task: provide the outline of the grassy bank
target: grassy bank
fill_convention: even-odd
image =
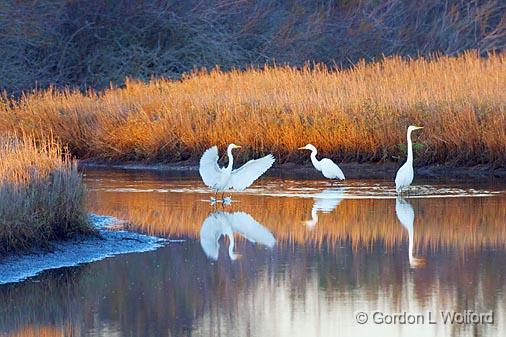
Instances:
[[[63,152],[61,146],[53,140],[48,140],[36,143],[28,137],[23,136],[21,140],[9,139],[2,139],[0,146],[0,209],[0,255],[10,252],[27,250],[33,248],[49,248],[51,240],[67,239],[78,234],[89,234],[94,233],[89,224],[87,213],[84,208],[84,189],[80,175],[77,171],[76,164],[67,153]]]
[[[295,149],[311,141],[322,153],[340,161],[372,162],[397,161],[405,156],[405,129],[410,124],[424,125],[425,129],[415,135],[417,164],[440,164],[463,165],[485,164],[497,167],[506,165],[506,57],[503,53],[482,58],[471,52],[459,57],[442,57],[431,60],[421,59],[407,60],[397,57],[370,64],[360,63],[351,69],[338,71],[321,66],[313,66],[300,69],[285,67],[270,67],[258,70],[224,72],[220,71],[192,73],[179,81],[156,79],[148,83],[129,80],[124,88],[111,88],[102,93],[54,90],[36,91],[17,100],[4,98],[0,104],[0,130],[44,134],[51,132],[78,157],[118,161],[136,160],[173,162],[198,158],[204,149],[214,144],[223,146],[231,141],[246,147],[236,153],[244,158],[272,151],[280,163],[307,160],[307,154]]]

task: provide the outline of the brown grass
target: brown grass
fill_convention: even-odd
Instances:
[[[419,145],[415,156],[420,164],[440,163],[462,165],[485,164],[504,167],[506,160],[506,58],[504,53],[482,58],[471,52],[459,57],[439,57],[433,60],[419,59],[410,60],[394,57],[372,64],[360,63],[351,69],[338,71],[318,65],[301,68],[277,67],[226,72],[218,71],[193,73],[178,81],[155,79],[147,83],[128,79],[125,88],[111,88],[103,93],[53,90],[39,91],[24,96],[19,100],[4,98],[0,104],[0,130],[46,134],[51,131],[79,157],[112,160],[178,161],[198,158],[204,149],[214,144],[222,146],[232,141],[247,148],[237,153],[244,158],[271,152],[282,162],[299,161],[306,155],[295,150],[310,141],[325,154],[339,161],[371,161],[398,160],[404,156],[405,130],[409,124],[421,124],[426,128],[414,136]]]
[[[36,247],[49,247],[50,240],[69,238],[77,234],[88,234],[92,233],[83,203],[84,199],[84,188],[74,160],[64,151],[58,143],[51,139],[37,143],[26,135],[19,140],[14,138],[3,139],[0,145],[0,213],[0,255],[8,252],[25,250]]]

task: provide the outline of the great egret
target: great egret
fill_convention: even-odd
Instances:
[[[331,159],[325,158],[318,160],[316,157],[317,151],[316,147],[311,144],[308,144],[303,147],[300,147],[299,150],[305,149],[311,151],[311,160],[313,165],[318,171],[322,172],[323,176],[329,179],[335,179],[344,180],[345,177],[341,169]]]
[[[408,151],[407,159],[405,163],[397,172],[395,180],[396,188],[396,193],[401,193],[403,189],[407,187],[412,183],[414,175],[413,164],[413,151],[412,146],[411,135],[412,131],[424,128],[422,127],[410,125],[407,130],[407,153]]]
[[[249,214],[242,212],[236,212],[232,213],[219,211],[210,214],[204,221],[200,231],[200,240],[201,246],[208,257],[214,260],[218,260],[220,246],[219,241],[222,235],[228,236],[230,242],[228,252],[231,260],[236,260],[240,255],[234,252],[235,245],[234,232],[238,233],[252,243],[256,243],[264,245],[271,248],[275,245],[276,241],[272,233],[260,224]]]
[[[414,239],[414,220],[415,216],[413,208],[406,200],[399,196],[398,196],[396,200],[396,214],[399,220],[408,233],[408,242],[409,246],[408,250],[410,267],[413,268],[421,267],[425,265],[425,260],[423,259],[414,257],[413,253]]]
[[[318,222],[318,211],[325,213],[330,213],[340,204],[344,197],[346,189],[344,188],[339,188],[335,189],[326,189],[321,192],[314,195],[314,203],[311,212],[311,220],[305,221],[306,226],[312,229]]]
[[[275,160],[273,156],[270,154],[261,158],[249,161],[238,169],[233,170],[233,165],[234,159],[231,151],[236,148],[240,148],[240,146],[234,144],[230,144],[227,149],[227,153],[229,161],[226,167],[220,168],[218,164],[218,151],[217,146],[213,146],[205,151],[200,160],[199,172],[204,183],[215,192],[215,198],[219,192],[222,192],[222,200],[224,191],[231,189],[238,191],[242,191],[248,187],[266,171],[271,167]]]

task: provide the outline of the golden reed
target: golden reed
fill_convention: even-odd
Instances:
[[[198,158],[204,149],[213,144],[224,145],[233,141],[246,147],[239,155],[246,157],[272,152],[279,158],[278,162],[299,161],[303,158],[297,147],[311,142],[325,154],[344,161],[373,161],[396,160],[403,156],[406,125],[419,124],[426,127],[415,140],[420,143],[416,157],[420,164],[443,163],[469,165],[482,163],[497,166],[506,165],[506,55],[498,54],[481,57],[472,52],[456,57],[439,57],[429,60],[423,58],[408,60],[398,57],[391,57],[375,63],[360,63],[348,70],[333,70],[321,65],[306,66],[300,69],[283,66],[225,72],[219,70],[190,73],[181,80],[154,79],[148,83],[129,79],[124,88],[111,88],[103,92],[48,89],[27,94],[18,99],[3,98],[0,102],[0,130],[44,134],[52,132],[78,157],[113,160],[175,161]]]
[[[28,136],[0,138],[0,174],[0,254],[16,251],[20,251],[36,247],[49,247],[51,240],[68,238],[78,234],[89,234],[94,233],[89,224],[87,213],[84,207],[84,186],[75,161],[71,159],[69,154],[63,150],[59,143],[52,138],[46,138],[42,141],[36,141]]]

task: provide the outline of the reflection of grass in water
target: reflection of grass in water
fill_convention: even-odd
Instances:
[[[236,206],[229,207],[229,211],[240,210],[250,213],[258,222],[271,230],[278,241],[336,246],[341,242],[349,241],[353,247],[372,247],[380,241],[388,248],[398,246],[407,240],[407,234],[397,219],[395,212],[395,200],[372,199],[354,200],[343,200],[332,213],[327,214],[319,213],[319,222],[311,231],[301,223],[309,219],[313,205],[313,199],[261,197],[241,195]],[[415,209],[415,249],[457,248],[462,250],[486,248],[506,248],[506,227],[504,223],[506,211],[502,206],[505,201],[505,196],[495,196],[488,198],[461,198],[409,199]],[[93,192],[90,206],[95,212],[114,215],[120,218],[129,220],[134,228],[153,234],[198,237],[201,225],[212,209],[205,203],[200,201],[203,196],[183,193],[99,193]]]
[[[183,335],[204,317],[226,313],[227,319],[235,320],[245,315],[258,313],[258,307],[252,304],[257,298],[274,308],[281,293],[290,295],[290,306],[281,310],[285,313],[295,308],[300,310],[301,299],[319,296],[319,300],[331,305],[347,302],[364,304],[363,299],[372,306],[383,301],[393,310],[398,311],[416,303],[425,309],[448,308],[462,310],[472,307],[496,308],[504,303],[504,298],[495,292],[503,286],[506,267],[502,262],[506,255],[500,251],[494,259],[485,259],[479,254],[471,254],[465,264],[459,263],[452,255],[442,256],[424,270],[412,274],[402,254],[389,254],[381,249],[371,252],[361,249],[354,252],[350,248],[335,250],[324,243],[320,246],[281,243],[273,251],[256,249],[254,245],[243,242],[238,248],[249,258],[231,262],[227,257],[212,264],[202,252],[199,242],[188,242],[166,247],[154,252],[126,255],[76,268],[71,268],[43,274],[39,283],[28,282],[0,287],[0,303],[10,304],[0,307],[0,331],[12,331],[13,336],[23,336],[37,330],[37,325],[61,327],[73,330],[78,336],[92,328],[103,328],[98,323],[120,329],[124,332],[136,331],[137,335],[148,335],[148,331],[171,332],[173,336]]]
[[[426,129],[416,136],[426,147],[415,156],[419,163],[489,164],[504,165],[506,141],[504,134],[506,91],[505,55],[497,54],[483,58],[472,53],[457,57],[443,57],[430,61],[419,59],[408,61],[395,57],[371,64],[360,63],[351,69],[343,71],[331,71],[321,66],[297,68],[280,67],[244,71],[197,73],[184,77],[183,81],[154,80],[149,83],[129,80],[124,88],[110,88],[103,93],[49,90],[23,96],[19,102],[5,99],[0,104],[0,131],[24,130],[35,133],[52,131],[78,156],[118,160],[150,160],[177,161],[197,157],[211,144],[224,145],[233,141],[246,147],[237,153],[238,159],[273,151],[279,162],[307,160],[307,155],[295,149],[310,141],[323,153],[336,159],[361,162],[389,160],[402,154],[396,144],[405,143],[405,131],[408,124],[422,124]]]
[[[78,336],[80,324],[77,319],[83,315],[74,316],[79,310],[79,294],[82,278],[86,273],[87,265],[71,268],[62,268],[52,271],[46,271],[37,277],[38,282],[26,282],[3,285],[0,289],[0,301],[9,305],[0,307],[0,335],[5,336],[1,333],[9,332],[6,336],[13,337],[24,337],[39,336],[43,337],[62,336]]]

